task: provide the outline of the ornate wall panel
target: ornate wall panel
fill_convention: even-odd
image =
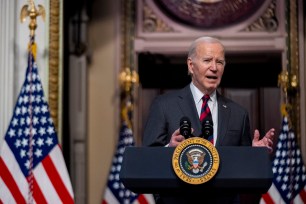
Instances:
[[[208,0],[194,1],[184,0],[180,1],[164,0],[154,0],[154,2],[162,12],[174,21],[178,23],[182,24],[188,27],[199,29],[207,29],[209,30],[219,28],[228,27],[239,23],[249,18],[256,13],[256,11],[264,4],[264,0],[251,1],[231,0]]]
[[[285,19],[284,10],[284,2],[279,0],[258,1],[218,0],[187,1],[151,0],[139,0],[137,7],[137,36],[135,40],[135,47],[136,51],[145,51],[171,53],[185,52],[191,41],[197,37],[207,35],[214,36],[220,38],[229,51],[256,51],[260,50],[271,51],[283,51],[285,46],[285,31],[283,23]]]

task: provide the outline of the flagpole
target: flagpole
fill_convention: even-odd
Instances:
[[[33,62],[35,61],[36,57],[36,51],[37,49],[35,41],[35,31],[37,27],[37,20],[36,20],[38,16],[42,16],[42,19],[45,20],[45,10],[43,6],[42,5],[38,5],[38,10],[36,7],[33,0],[29,0],[27,4],[22,7],[20,14],[20,19],[21,23],[25,22],[27,17],[31,18],[30,19],[29,28],[30,32],[28,50],[29,70],[30,76],[26,76],[26,77],[30,77],[30,88],[29,111],[30,122],[29,127],[29,156],[28,154],[29,160],[29,167],[28,190],[28,203],[30,204],[34,203],[33,194],[34,181],[33,170],[33,111],[32,100],[33,72],[32,74]]]
[[[291,137],[290,131],[294,131],[291,129],[295,128],[297,134],[299,131],[299,123],[298,118],[299,114],[297,110],[298,104],[297,98],[299,93],[298,89],[299,89],[297,73],[298,69],[298,59],[296,31],[297,30],[296,19],[296,1],[285,1],[287,10],[286,11],[286,28],[287,56],[287,60],[286,69],[280,73],[278,82],[284,94],[284,101],[282,105],[281,110],[282,117],[288,119],[288,126],[289,132],[287,136]],[[287,147],[287,155],[289,159],[287,165],[289,170],[288,175],[287,173],[289,182],[287,187],[289,190],[289,196],[288,200],[293,203],[294,197],[293,193],[294,191],[295,179],[294,175],[295,171],[294,160],[295,154],[294,142],[288,138]]]
[[[123,13],[124,13],[123,17],[127,19],[122,19],[123,24],[122,29],[123,37],[123,41],[122,64],[122,69],[119,75],[119,80],[121,89],[120,98],[121,113],[120,114],[121,118],[121,122],[126,122],[127,126],[131,129],[133,129],[132,121],[133,121],[132,115],[134,108],[134,90],[135,86],[138,86],[139,82],[139,78],[138,74],[135,69],[134,58],[135,58],[133,50],[134,50],[134,28],[133,17],[134,13],[133,13],[135,1],[133,0],[123,1]]]

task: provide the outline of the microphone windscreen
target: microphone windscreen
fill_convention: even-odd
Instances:
[[[191,123],[188,117],[185,116],[181,118],[180,121],[180,134],[185,137],[185,139],[189,138],[191,134]]]
[[[209,136],[213,135],[213,124],[212,120],[206,119],[208,120],[204,120],[202,124],[202,135],[204,139],[208,139]]]

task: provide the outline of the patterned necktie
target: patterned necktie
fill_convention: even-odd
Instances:
[[[210,98],[211,97],[207,94],[205,94],[202,98],[203,101],[201,109],[200,120],[202,124],[204,120],[207,119],[212,121],[212,117],[210,109],[208,105],[208,101]],[[214,143],[213,138],[213,134],[209,136],[208,139],[212,144]]]

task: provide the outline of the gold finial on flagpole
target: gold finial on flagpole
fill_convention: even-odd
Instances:
[[[284,101],[281,106],[281,115],[287,117],[290,129],[292,126],[292,121],[290,115],[292,115],[293,107],[290,102],[289,97],[297,88],[297,79],[296,75],[290,75],[287,70],[283,70],[278,76],[278,85],[282,90],[284,94]]]
[[[27,5],[24,5],[21,10],[20,15],[20,20],[22,23],[25,22],[26,19],[29,15],[30,19],[29,27],[30,29],[30,36],[33,37],[35,33],[36,27],[37,29],[37,24],[36,20],[37,16],[42,16],[42,19],[45,20],[45,16],[46,14],[45,9],[42,5],[38,5],[38,9],[36,9],[35,5],[33,0],[29,0]]]
[[[128,93],[132,90],[133,85],[138,85],[139,81],[139,78],[137,72],[134,70],[132,70],[128,67],[124,67],[126,68],[121,71],[119,78],[120,83],[124,91]]]
[[[121,116],[122,120],[126,122],[128,127],[132,129],[132,120],[131,113],[132,113],[134,109],[133,98],[133,94],[132,92],[135,85],[137,86],[139,82],[139,80],[138,73],[134,70],[132,70],[128,67],[126,67],[120,72],[119,79],[122,90],[121,95]]]
[[[281,88],[283,91],[285,95],[286,98],[287,96],[287,94],[289,86],[289,75],[288,71],[284,70],[278,75],[278,86],[281,87]]]

